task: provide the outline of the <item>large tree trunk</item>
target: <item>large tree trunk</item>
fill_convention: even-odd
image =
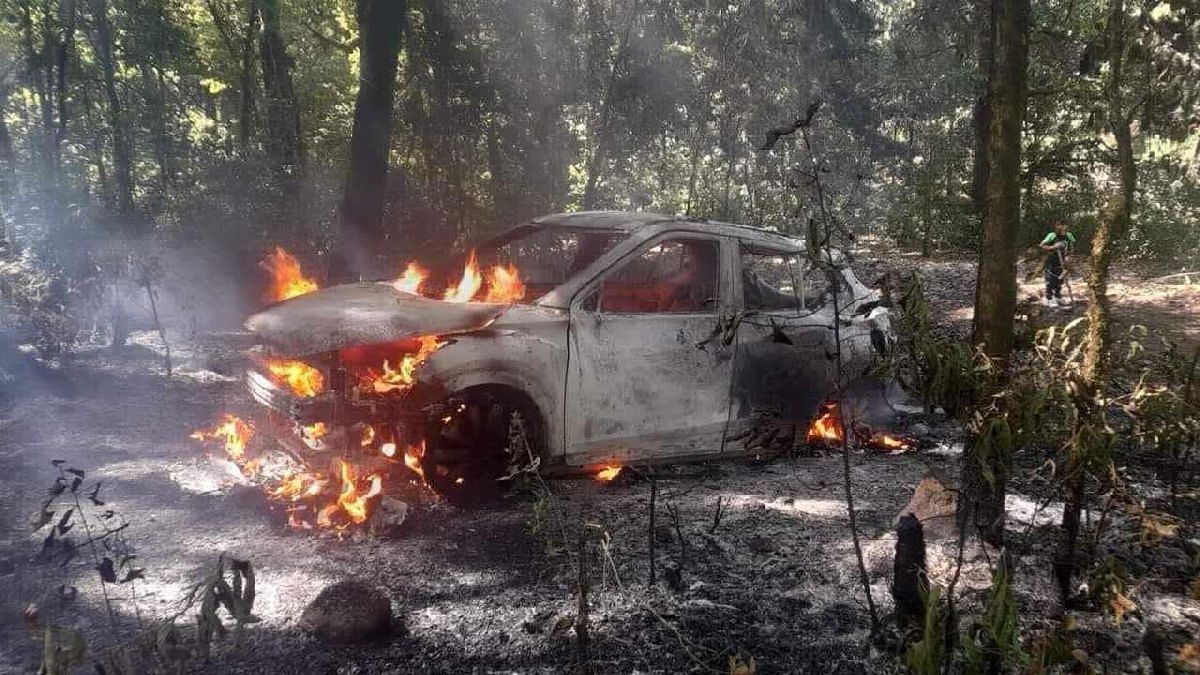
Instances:
[[[123,110],[116,86],[112,28],[108,15],[107,0],[91,0],[93,19],[96,32],[96,46],[103,77],[103,82],[107,105],[108,119],[113,146],[113,166],[116,183],[116,196],[117,208],[120,213],[130,213],[133,209],[133,190],[132,155],[124,127]]]
[[[295,194],[298,189],[297,179],[302,171],[304,162],[299,113],[291,73],[291,60],[286,51],[280,24],[280,0],[259,0],[258,4],[261,17],[260,55],[262,64],[266,115],[266,144],[268,151],[283,182],[285,192]]]
[[[1011,350],[1016,299],[1016,234],[1020,217],[1020,180],[1021,128],[1024,111],[1030,0],[993,0],[992,7],[995,29],[994,62],[988,95],[991,103],[986,200],[982,223],[982,241],[975,302],[974,339],[991,357],[1005,358]],[[975,439],[969,439],[963,465],[964,498],[960,503],[964,519],[968,516],[985,540],[997,545],[1003,541],[1004,506],[1009,468],[1003,453],[977,454]],[[992,480],[984,480],[983,462],[989,463]]]
[[[986,198],[986,211],[982,220],[982,239],[974,319],[975,343],[982,343],[988,355],[1004,357],[1011,349],[1016,298],[1016,235],[1021,214],[1020,199],[1021,126],[1024,112],[1030,0],[994,0],[996,30],[995,67],[989,87],[991,110],[988,161],[989,165]]]
[[[1066,469],[1066,491],[1060,547],[1054,563],[1054,571],[1064,603],[1070,598],[1073,576],[1078,566],[1077,552],[1082,510],[1086,499],[1087,455],[1092,449],[1086,442],[1103,428],[1104,407],[1097,400],[1103,396],[1103,387],[1108,378],[1111,346],[1110,321],[1110,305],[1107,295],[1107,282],[1116,247],[1129,231],[1136,185],[1136,167],[1134,163],[1129,112],[1124,109],[1121,92],[1125,47],[1125,19],[1124,0],[1109,0],[1105,40],[1109,63],[1105,91],[1108,125],[1117,142],[1117,180],[1100,215],[1097,229],[1093,236],[1089,271],[1087,278],[1089,290],[1088,325],[1084,346],[1080,383],[1074,402],[1078,410],[1074,439]],[[1080,433],[1088,427],[1096,433]]]
[[[338,280],[348,280],[366,271],[371,254],[382,251],[387,238],[383,220],[385,202],[395,81],[406,8],[405,0],[357,0],[356,7],[361,40],[359,61],[360,79],[356,101],[348,171],[341,210],[341,239],[338,252],[331,264],[330,276]]]

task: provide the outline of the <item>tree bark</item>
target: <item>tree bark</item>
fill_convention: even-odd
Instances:
[[[398,60],[407,4],[404,0],[357,0],[356,8],[361,40],[359,61],[360,79],[356,100],[348,171],[341,208],[341,234],[340,249],[332,262],[331,277],[337,280],[348,280],[366,271],[372,253],[380,251],[388,236],[383,222],[391,135],[391,120]]]
[[[1103,385],[1108,379],[1111,345],[1110,322],[1110,305],[1107,295],[1107,282],[1117,243],[1127,235],[1130,226],[1136,185],[1136,168],[1133,155],[1130,113],[1125,110],[1121,92],[1125,51],[1125,17],[1124,0],[1109,0],[1105,38],[1109,64],[1104,94],[1106,102],[1108,125],[1117,142],[1117,181],[1100,216],[1092,241],[1090,266],[1087,278],[1089,290],[1088,327],[1084,345],[1079,392],[1074,403],[1078,410],[1075,433],[1066,471],[1066,490],[1060,547],[1054,563],[1054,571],[1064,603],[1070,598],[1073,577],[1078,566],[1077,556],[1078,538],[1083,507],[1086,500],[1086,472],[1091,448],[1078,440],[1095,437],[1081,432],[1086,426],[1095,431],[1104,427]]]
[[[242,48],[240,83],[239,138],[239,146],[243,154],[248,154],[253,129],[255,105],[254,94],[254,46],[257,35],[258,9],[257,0],[247,0],[247,18]]]
[[[260,49],[266,113],[266,144],[278,174],[283,180],[284,191],[289,194],[296,194],[298,187],[296,180],[303,169],[304,159],[299,114],[291,72],[292,62],[286,51],[280,24],[280,0],[257,0],[261,19]]]
[[[975,18],[977,29],[977,72],[982,83],[975,101],[973,112],[974,140],[973,177],[971,194],[976,214],[982,218],[986,207],[986,194],[989,169],[988,153],[990,134],[991,106],[989,84],[992,78],[994,66],[995,23],[992,8],[993,0],[975,0],[974,5]]]
[[[598,190],[604,167],[611,153],[612,133],[613,96],[621,70],[627,57],[629,41],[633,26],[640,13],[640,0],[634,0],[630,13],[619,44],[614,55],[602,100],[597,122],[592,135],[595,148],[588,162],[586,182],[581,204],[584,210],[591,210],[597,208],[599,201]]]
[[[1024,111],[1030,0],[993,0],[992,7],[995,28],[994,65],[988,88],[991,109],[988,144],[988,170],[985,208],[982,218],[982,241],[975,299],[974,339],[990,357],[1005,358],[1011,350],[1016,299],[1016,255],[1015,238],[1020,217],[1020,182],[1021,126]],[[963,498],[960,502],[960,525],[973,525],[985,541],[997,545],[1003,543],[1006,485],[1010,470],[1006,453],[979,454],[974,439],[968,439],[962,470]],[[983,465],[988,462],[992,480],[984,480]]]
[[[1020,199],[1021,126],[1024,115],[1030,0],[994,0],[996,31],[995,66],[989,88],[991,104],[986,211],[982,220],[982,242],[975,305],[974,331],[976,343],[981,343],[989,355],[1002,357],[1007,355],[1011,348],[1016,297],[1016,235],[1021,214]]]
[[[109,20],[107,0],[91,0],[93,19],[96,32],[96,46],[103,77],[103,82],[107,105],[108,119],[113,146],[113,167],[116,184],[116,205],[119,213],[130,213],[133,209],[133,190],[132,155],[124,126],[122,105],[116,87],[112,27]]]

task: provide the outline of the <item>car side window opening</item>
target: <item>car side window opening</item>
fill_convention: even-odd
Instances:
[[[599,291],[599,307],[601,312],[628,313],[680,313],[715,312],[718,306],[720,248],[718,241],[681,238],[660,241],[625,263],[602,282]]]
[[[794,309],[818,310],[833,300],[833,283],[840,283],[839,276],[831,270],[825,270],[812,264],[799,253],[786,254],[768,251],[756,251],[744,248],[741,255],[742,269],[743,300],[746,309],[763,310]]]

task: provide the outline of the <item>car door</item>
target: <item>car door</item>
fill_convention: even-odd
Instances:
[[[567,375],[566,427],[567,463],[577,465],[601,462],[701,455],[719,451],[729,412],[733,346],[711,339],[731,296],[734,261],[731,243],[722,237],[691,233],[662,233],[641,245],[582,289],[571,304]]]
[[[772,431],[763,427],[785,428],[798,423],[802,429],[816,414],[833,387],[836,371],[832,329],[833,315],[830,273],[815,266],[800,252],[759,248],[742,243],[738,257],[738,283],[742,314],[737,330],[737,351],[733,376],[732,399],[733,410],[729,438],[744,440],[750,445]],[[735,453],[739,448],[734,444],[726,449]]]

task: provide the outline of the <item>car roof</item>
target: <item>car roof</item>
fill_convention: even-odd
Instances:
[[[804,251],[804,244],[802,240],[762,228],[684,216],[639,212],[603,211],[585,211],[553,214],[534,218],[530,222],[539,225],[587,230],[633,233],[651,227],[660,230],[678,229],[672,225],[681,225],[686,229],[732,237],[764,245],[770,248],[788,251]]]

